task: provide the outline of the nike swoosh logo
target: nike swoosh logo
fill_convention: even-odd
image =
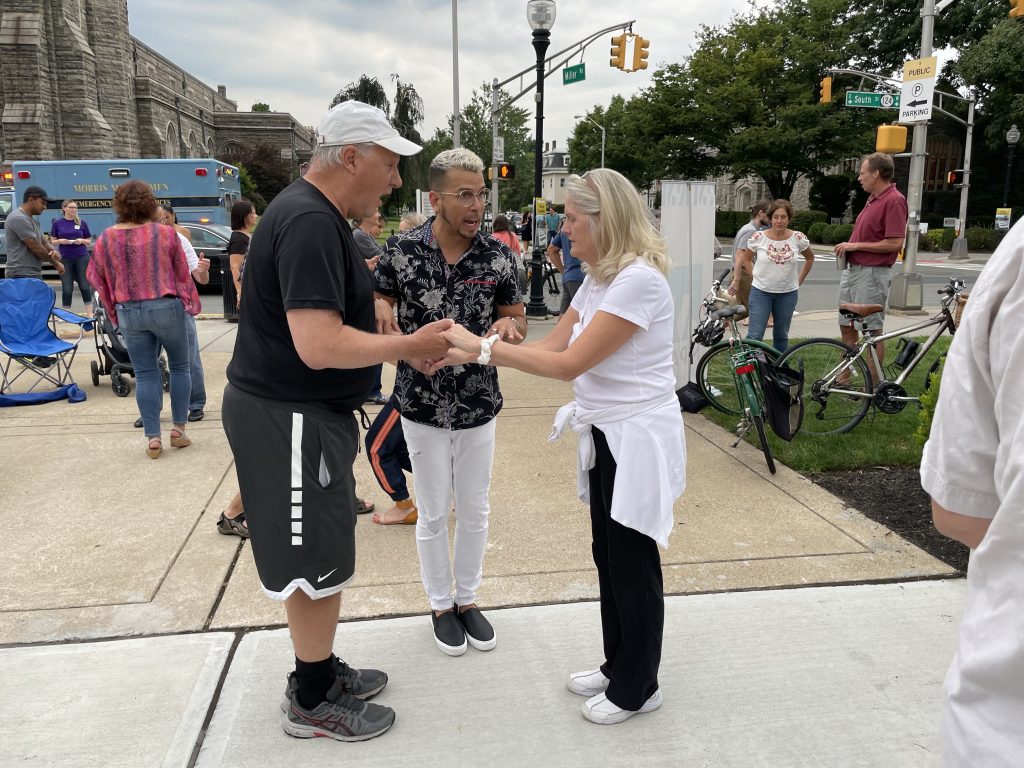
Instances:
[[[335,568],[325,574],[318,577],[317,582],[318,584],[331,576],[334,572],[339,569]]]

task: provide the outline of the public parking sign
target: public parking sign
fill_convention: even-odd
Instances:
[[[903,81],[900,106],[899,123],[910,123],[925,122],[931,118],[932,108],[932,102],[936,73],[936,56],[905,62],[903,70]]]

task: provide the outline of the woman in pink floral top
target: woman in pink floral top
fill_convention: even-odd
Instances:
[[[747,338],[762,341],[769,317],[774,317],[773,346],[781,353],[787,349],[791,322],[797,303],[799,286],[804,282],[813,265],[814,256],[807,237],[803,233],[787,228],[793,216],[793,209],[788,200],[774,200],[768,209],[771,225],[769,229],[751,234],[746,250],[743,254],[744,268],[754,276],[749,298],[749,329]],[[801,268],[798,262],[800,255],[805,259]]]
[[[133,180],[118,187],[112,204],[119,221],[100,235],[88,268],[88,277],[114,324],[120,327],[135,373],[137,402],[143,421],[149,458],[157,458],[162,452],[160,417],[163,395],[158,367],[159,350],[163,346],[168,357],[173,428],[169,434],[172,447],[182,448],[192,444],[185,431],[191,385],[190,360],[186,314],[197,315],[201,305],[178,236],[173,228],[152,221],[157,209],[157,202],[146,182]]]

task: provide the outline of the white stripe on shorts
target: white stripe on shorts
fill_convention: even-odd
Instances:
[[[292,533],[291,542],[293,546],[302,546],[301,530],[302,510],[302,447],[303,415],[299,413],[293,413],[292,424],[291,459],[291,505]]]

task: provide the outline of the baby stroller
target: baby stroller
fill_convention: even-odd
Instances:
[[[91,374],[93,386],[100,386],[99,376],[110,376],[112,389],[117,397],[127,397],[131,390],[131,384],[127,376],[134,377],[135,373],[121,332],[113,324],[98,300],[97,295],[94,316],[95,321],[93,329],[98,359],[90,362]],[[163,390],[168,393],[170,386],[170,377],[165,355],[161,352],[158,362]]]

